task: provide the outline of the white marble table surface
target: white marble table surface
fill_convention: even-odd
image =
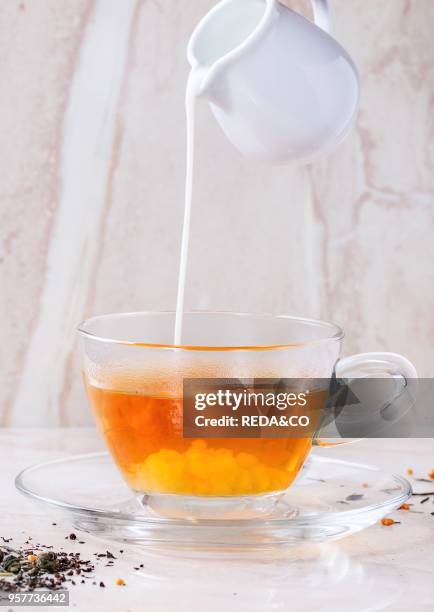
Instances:
[[[64,540],[72,528],[64,518],[58,519],[55,527],[44,506],[35,504],[15,491],[13,481],[17,472],[30,464],[71,454],[98,450],[102,447],[94,428],[67,429],[0,429],[1,537],[13,537],[13,545],[20,546],[30,535],[34,541],[73,551],[79,550],[85,559],[108,549],[118,557],[114,567],[97,566],[96,575],[97,585],[101,579],[106,588],[89,584],[70,587],[70,607],[77,611],[107,612],[236,611],[257,612],[278,610],[336,612],[387,610],[400,611],[416,610],[420,612],[434,610],[434,514],[433,499],[421,506],[419,498],[414,498],[414,509],[424,513],[396,511],[392,516],[402,523],[388,528],[378,524],[365,531],[337,542],[320,545],[308,545],[271,552],[219,553],[210,551],[201,553],[160,550],[156,548],[123,546],[125,553],[119,554],[122,544],[102,542],[87,534],[81,534],[85,544]],[[434,440],[368,440],[336,449],[326,449],[341,457],[373,464],[404,474],[407,468],[413,468],[415,475],[425,477],[434,467]],[[115,581],[119,576],[125,580],[126,587],[115,586]],[[138,571],[134,570],[140,562],[144,567]]]

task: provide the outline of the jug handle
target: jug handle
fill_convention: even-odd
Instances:
[[[315,24],[326,32],[331,33],[331,20],[330,15],[329,4],[328,0],[311,0],[312,5],[313,9],[314,19]]]

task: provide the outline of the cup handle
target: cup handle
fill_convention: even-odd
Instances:
[[[331,20],[328,0],[311,0],[313,11],[314,17],[314,21],[316,25],[328,33],[331,33]]]
[[[368,352],[353,355],[339,360],[336,365],[335,370],[337,379],[374,378],[402,378],[402,390],[409,386],[411,379],[417,379],[417,371],[411,362],[401,355],[389,352]],[[353,442],[361,438],[342,440],[318,437],[313,440],[313,445],[324,446],[333,446]],[[399,395],[394,400],[399,400]]]

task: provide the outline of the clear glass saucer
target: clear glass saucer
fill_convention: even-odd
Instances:
[[[52,509],[69,515],[74,527],[105,538],[134,542],[193,547],[246,547],[261,548],[300,543],[304,541],[317,542],[341,538],[371,526],[411,497],[411,486],[407,480],[398,475],[384,472],[372,466],[359,464],[312,454],[301,471],[296,481],[274,506],[271,513],[261,518],[243,518],[219,520],[199,519],[169,519],[158,515],[134,496],[123,480],[107,452],[75,456],[32,466],[22,471],[16,478],[16,488],[31,499],[50,505]]]

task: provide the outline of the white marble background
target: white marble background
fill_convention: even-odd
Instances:
[[[188,68],[184,49],[192,28],[214,1],[134,0],[2,0],[0,7],[0,324],[0,425],[79,425],[91,422],[82,388],[75,335],[76,323],[90,314],[120,310],[169,309],[175,306],[184,185],[184,86]],[[434,2],[427,0],[332,0],[336,35],[354,57],[363,78],[363,98],[357,129],[330,157],[305,169],[253,167],[226,143],[205,105],[200,110],[197,149],[198,153],[187,298],[187,307],[287,313],[330,319],[347,329],[346,353],[364,350],[390,350],[404,353],[424,375],[434,375]],[[307,0],[289,4],[308,12]]]

